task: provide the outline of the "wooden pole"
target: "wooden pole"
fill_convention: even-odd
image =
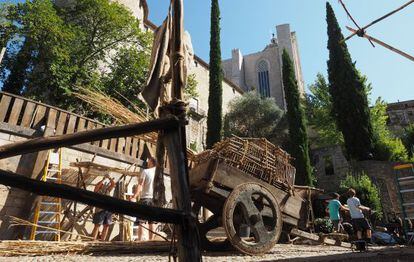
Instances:
[[[189,188],[188,169],[185,126],[181,126],[174,131],[170,130],[165,132],[164,141],[167,151],[170,163],[170,168],[171,184],[174,204],[177,209],[183,211],[189,219],[185,220],[177,227],[178,245],[178,256],[180,261],[190,262],[201,261],[200,242],[196,222],[196,218],[192,216],[191,209],[191,201]],[[180,119],[185,120],[186,114],[184,109],[186,107],[182,101],[185,81],[184,68],[184,54],[183,37],[184,27],[183,23],[184,19],[183,4],[183,0],[172,0],[173,8],[173,31],[171,51],[172,79],[172,92],[171,96],[173,99],[170,104],[175,109],[172,113]]]
[[[93,192],[73,187],[63,184],[59,184],[41,181],[28,178],[11,172],[0,170],[0,184],[17,188],[40,195],[55,197],[76,201],[92,206],[98,207],[114,213],[124,214],[130,216],[137,217],[141,219],[166,223],[179,224],[186,220],[184,212],[177,210],[167,209],[142,205]]]
[[[0,64],[1,64],[5,53],[6,49],[7,48],[3,47],[0,52]]]
[[[180,127],[180,121],[174,115],[166,118],[150,121],[144,123],[132,124],[121,126],[110,127],[85,131],[71,134],[41,138],[37,138],[5,145],[0,148],[0,159],[18,155],[36,152],[49,149],[72,146],[78,144],[108,139],[112,138],[133,136],[160,130],[176,129]]]
[[[377,39],[364,33],[363,36],[365,38],[382,46],[404,57],[412,61],[414,61],[414,57],[400,50]],[[358,31],[348,26],[346,27],[349,31],[354,32],[354,33]]]
[[[398,12],[402,10],[410,5],[414,3],[414,0],[410,0],[410,1],[398,8],[377,19],[360,29],[360,30],[364,31],[373,25],[381,21]],[[354,36],[357,35],[359,30],[355,31],[357,32],[354,32],[343,40],[343,41],[347,41],[348,40]],[[342,1],[341,2],[343,5]]]

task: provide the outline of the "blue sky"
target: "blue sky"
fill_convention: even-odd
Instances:
[[[290,23],[292,30],[297,31],[303,71],[306,86],[313,82],[317,73],[322,71],[326,76],[326,61],[328,57],[325,15],[325,0],[221,0],[221,35],[223,59],[231,57],[231,49],[240,48],[243,54],[260,51],[268,44],[277,24]],[[365,74],[373,85],[372,97],[373,101],[380,95],[386,102],[393,102],[414,99],[414,63],[380,46],[372,48],[368,41],[356,37],[347,42],[349,49],[358,69]],[[414,3],[408,8],[370,28],[367,33],[414,56],[414,36],[413,32],[414,18]],[[195,52],[200,57],[208,61],[209,51],[210,6],[210,0],[185,0],[185,28],[191,33]],[[362,1],[352,0],[344,0],[356,20],[362,26],[407,2],[409,0],[366,0]],[[170,0],[147,0],[150,11],[150,20],[158,25],[165,18]],[[347,36],[346,25],[352,26],[352,22],[347,17],[337,0],[330,0],[343,31]]]

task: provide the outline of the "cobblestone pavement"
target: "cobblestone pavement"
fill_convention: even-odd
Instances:
[[[234,261],[241,261],[245,262],[256,261],[275,261],[280,260],[309,261],[310,258],[313,261],[320,261],[319,258],[324,261],[343,261],[352,260],[362,255],[345,248],[328,246],[285,245],[281,244],[276,246],[271,252],[263,256],[246,256],[235,253],[211,253],[207,254],[203,257],[203,261],[209,262]],[[155,262],[162,261],[168,261],[168,254],[152,255],[116,255],[102,256],[80,255],[57,255],[33,257],[0,257],[0,262],[58,262],[62,261],[79,262],[118,262],[141,261]],[[386,249],[377,247],[371,249],[371,253],[365,255],[370,255],[372,259],[358,261],[378,261],[379,253],[386,253],[386,250],[390,250],[399,256],[402,256],[404,248],[398,248]],[[401,261],[414,261],[414,260],[398,260]],[[387,259],[380,261],[389,261]]]

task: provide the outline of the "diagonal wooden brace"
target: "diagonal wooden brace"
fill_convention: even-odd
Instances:
[[[165,118],[141,123],[90,130],[71,134],[56,136],[37,138],[5,145],[0,147],[0,159],[30,153],[41,151],[54,148],[66,147],[84,143],[108,139],[113,138],[133,136],[160,130],[171,130],[179,128],[182,125],[178,117],[170,116]]]
[[[122,200],[108,196],[93,192],[73,187],[66,185],[40,181],[28,178],[11,172],[0,170],[0,184],[17,188],[37,194],[61,198],[81,202],[87,205],[98,207],[114,213],[124,214],[146,220],[175,224],[182,224],[186,219],[185,213],[181,211],[141,205],[128,201]]]

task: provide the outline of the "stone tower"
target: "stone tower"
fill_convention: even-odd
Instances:
[[[274,97],[279,107],[284,110],[286,109],[284,94],[282,74],[282,53],[285,48],[294,62],[296,78],[297,79],[300,93],[304,95],[304,83],[303,79],[299,52],[297,42],[296,33],[291,31],[289,23],[276,26],[276,36],[272,38],[270,42],[262,51],[246,55],[242,55],[241,51],[237,49],[232,50],[232,58],[223,61],[223,68],[225,76],[235,84],[241,87],[246,91],[256,90],[262,97]]]

